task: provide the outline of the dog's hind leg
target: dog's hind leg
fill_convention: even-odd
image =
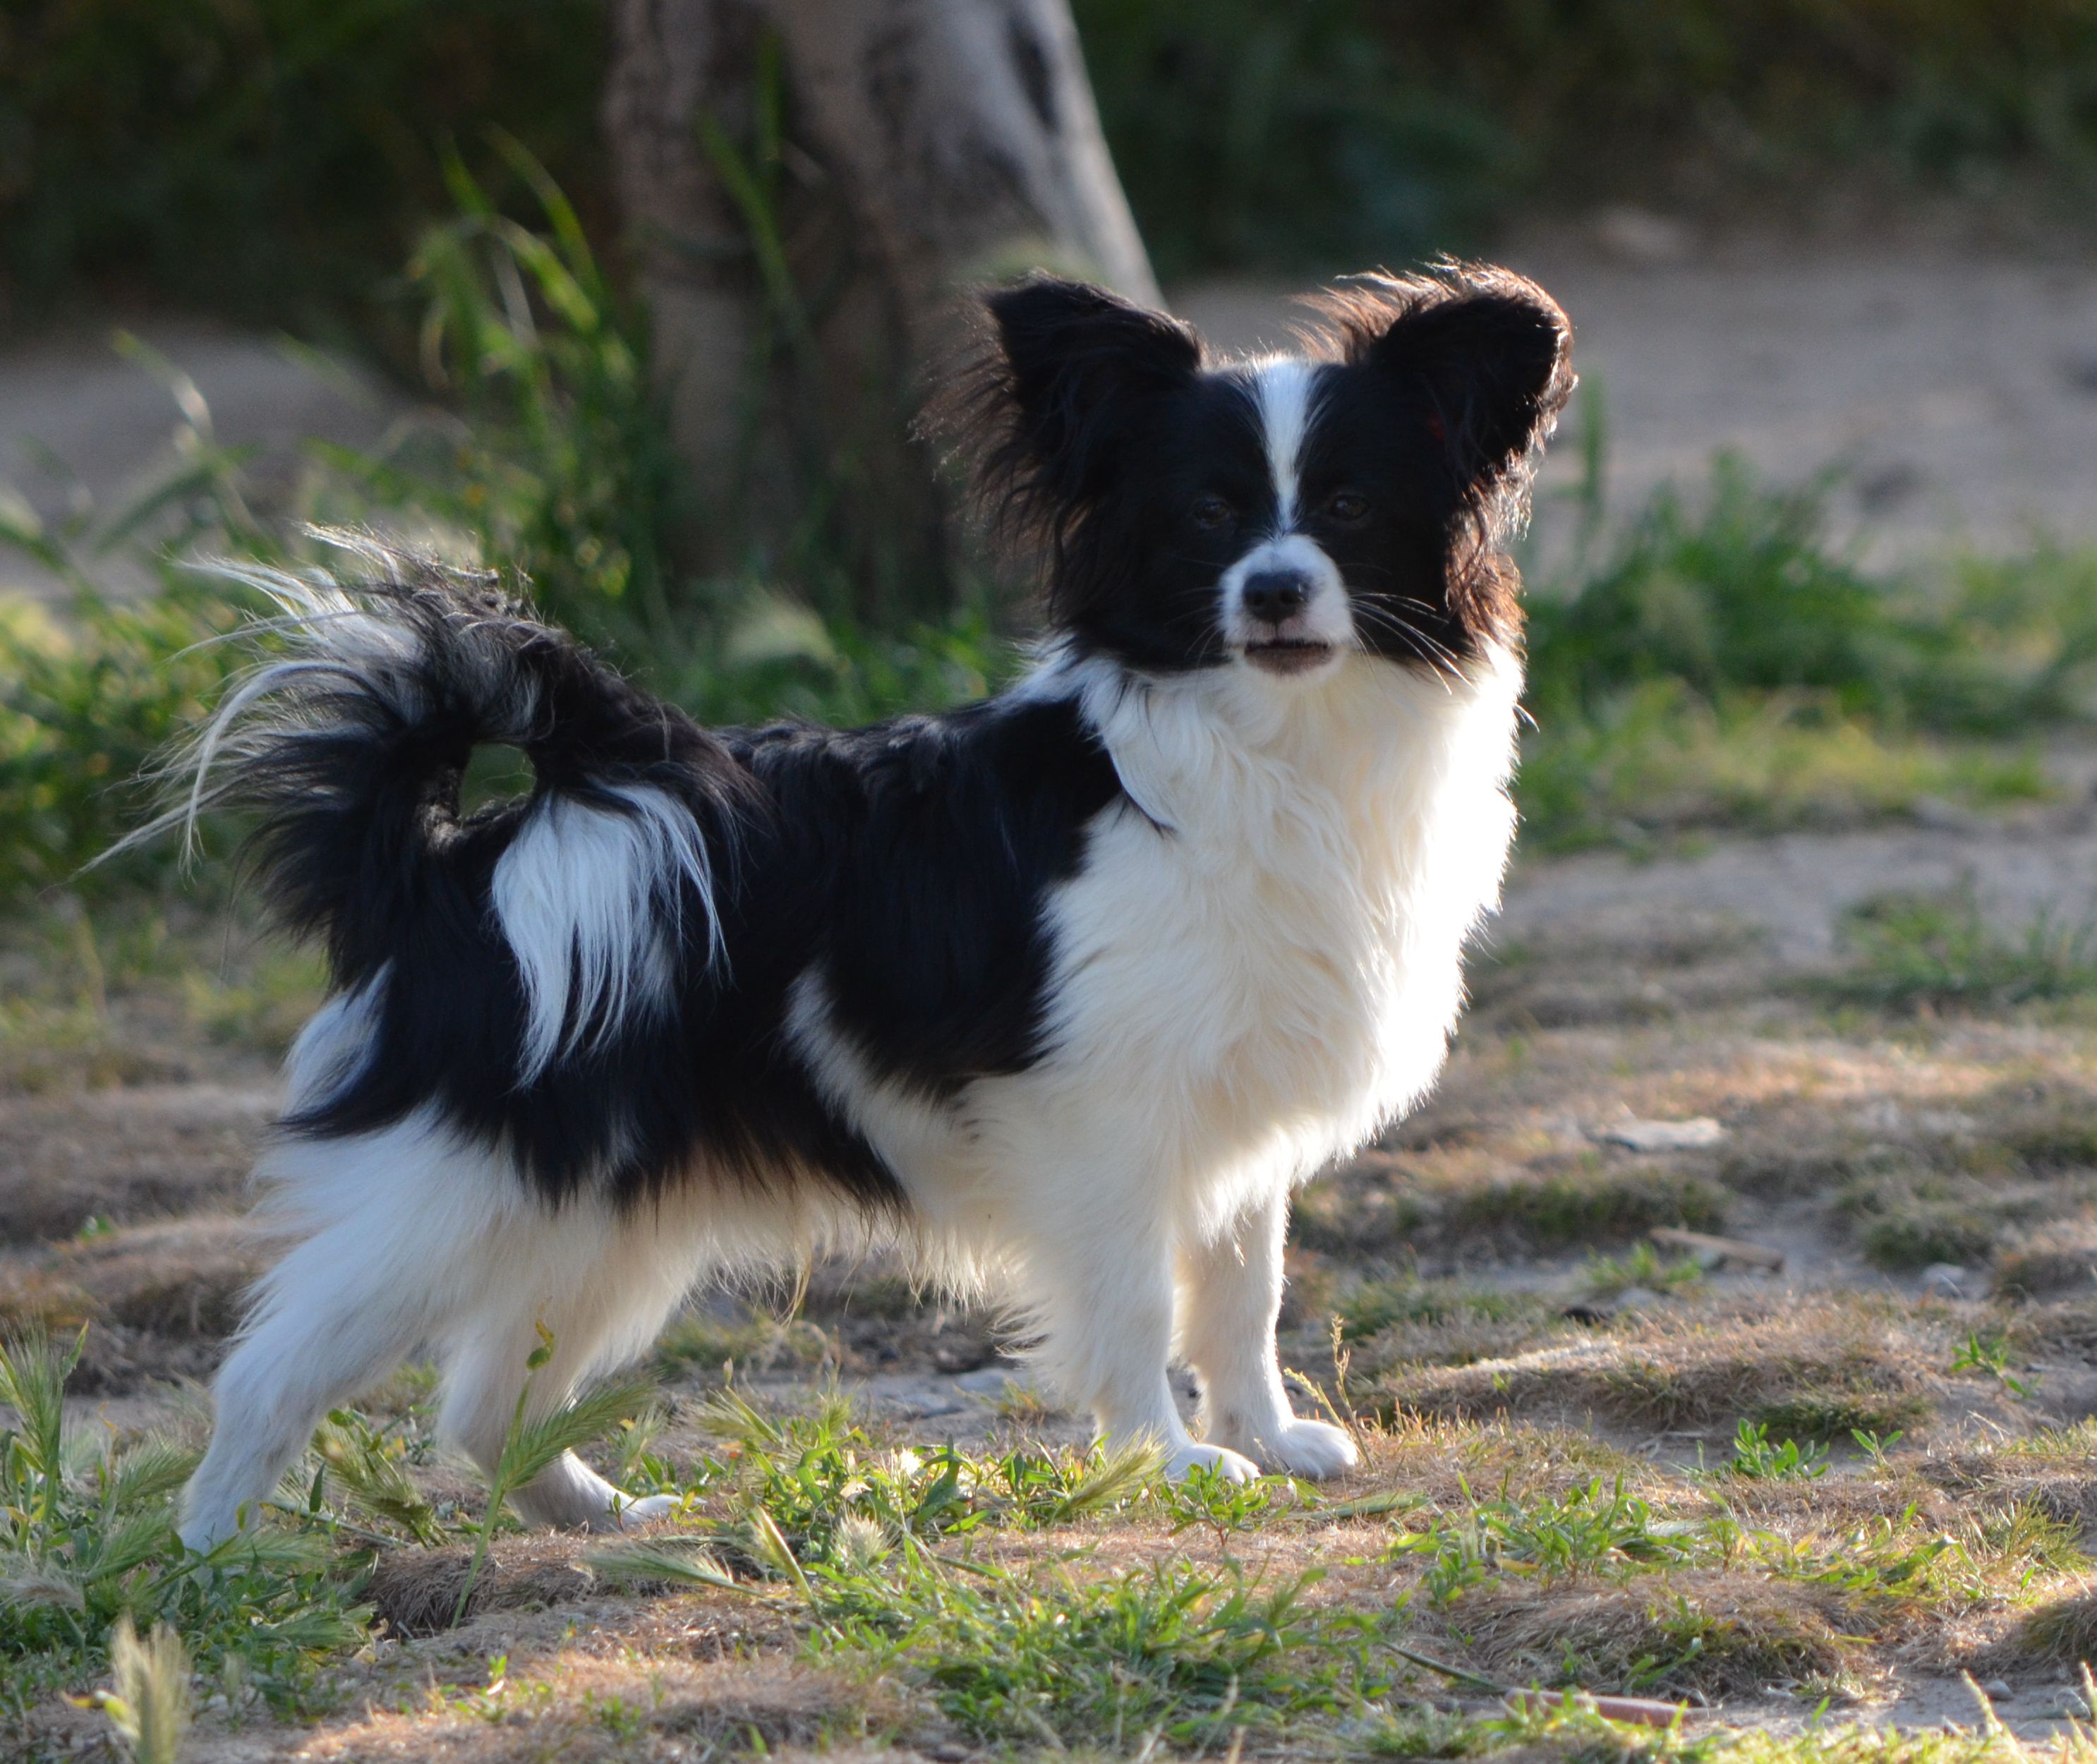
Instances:
[[[649,1345],[690,1285],[698,1258],[681,1233],[663,1231],[652,1213],[615,1217],[586,1202],[539,1219],[507,1247],[504,1266],[481,1307],[459,1320],[449,1342],[439,1434],[446,1443],[466,1452],[491,1478],[519,1414],[528,1424],[558,1412],[591,1377],[631,1359]],[[676,1504],[672,1496],[628,1497],[569,1451],[509,1498],[527,1524],[603,1530],[658,1517]],[[527,1366],[544,1329],[552,1340],[549,1356],[535,1372]]]
[[[206,1549],[234,1532],[274,1488],[328,1410],[382,1379],[443,1324],[448,1312],[466,1296],[459,1280],[462,1254],[488,1217],[488,1161],[424,1122],[414,1119],[380,1132],[341,1140],[287,1141],[265,1161],[261,1178],[274,1191],[265,1210],[301,1238],[257,1285],[249,1315],[214,1385],[217,1416],[211,1444],[186,1494],[181,1535],[191,1546]]]

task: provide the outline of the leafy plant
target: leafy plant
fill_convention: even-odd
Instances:
[[[325,1658],[362,1643],[370,1613],[354,1601],[355,1569],[339,1559],[326,1521],[292,1514],[287,1523],[238,1535],[202,1555],[185,1548],[174,1532],[172,1497],[195,1468],[195,1455],[164,1438],[93,1441],[67,1434],[63,1390],[79,1352],[34,1333],[0,1343],[0,1402],[15,1412],[16,1425],[0,1430],[0,1709],[19,1717],[42,1694],[84,1684],[105,1668],[121,1618],[169,1628],[182,1635],[199,1672],[209,1679],[229,1671],[285,1711],[305,1707]],[[120,1692],[144,1730],[165,1734],[172,1653],[151,1640],[131,1661],[145,1677]]]
[[[1745,1419],[1738,1423],[1730,1458],[1724,1469],[1733,1476],[1755,1480],[1816,1479],[1828,1473],[1826,1444],[1811,1440],[1802,1444],[1792,1438],[1773,1442],[1766,1425]]]
[[[1486,1501],[1473,1499],[1467,1510],[1427,1530],[1403,1534],[1390,1547],[1392,1556],[1425,1556],[1429,1560],[1421,1589],[1433,1604],[1447,1605],[1471,1587],[1506,1574],[1529,1577],[1548,1583],[1589,1574],[1618,1577],[1640,1567],[1688,1561],[1692,1553],[1684,1540],[1659,1528],[1648,1503],[1626,1490],[1621,1476],[1609,1482],[1599,1475],[1562,1493],[1518,1499],[1505,1490]]]
[[[1970,1329],[1963,1342],[1955,1352],[1948,1369],[1953,1372],[1975,1372],[1995,1378],[2004,1389],[2021,1399],[2031,1397],[2038,1386],[2038,1374],[2032,1373],[2020,1378],[2012,1372],[2012,1350],[2006,1337]]]

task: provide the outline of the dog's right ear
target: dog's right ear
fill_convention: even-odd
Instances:
[[[1054,537],[1110,482],[1140,401],[1189,383],[1202,363],[1202,343],[1189,326],[1093,286],[1039,274],[982,296],[985,325],[977,358],[935,409],[933,427],[953,438],[969,458],[978,497],[995,527]]]

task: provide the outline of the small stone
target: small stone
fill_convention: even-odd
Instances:
[[[1650,1311],[1662,1303],[1661,1294],[1639,1285],[1624,1289],[1613,1302],[1613,1314],[1638,1315]]]
[[[1992,1700],[2000,1701],[2010,1699],[2016,1695],[2014,1689],[2006,1680],[1998,1678],[1983,1683],[1981,1686],[1982,1692]]]
[[[1683,223],[1645,208],[1624,204],[1602,208],[1592,219],[1595,240],[1609,254],[1625,261],[1644,267],[1657,267],[1682,263],[1695,254],[1696,236]]]
[[[1600,1129],[1596,1136],[1604,1143],[1618,1145],[1634,1151],[1646,1153],[1705,1148],[1723,1142],[1727,1131],[1717,1120],[1709,1118],[1694,1118],[1677,1121],[1630,1119],[1618,1122]]]
[[[1941,1263],[1926,1267],[1920,1277],[1920,1290],[1924,1296],[1956,1300],[1968,1296],[1968,1284],[1972,1277],[1969,1271],[1956,1264]]]
[[[1008,1363],[993,1365],[955,1377],[952,1381],[955,1388],[973,1394],[996,1399],[1004,1396],[1009,1385],[1027,1388],[1022,1368]]]

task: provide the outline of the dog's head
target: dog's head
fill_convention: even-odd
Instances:
[[[1242,666],[1281,681],[1317,681],[1352,653],[1441,670],[1519,635],[1515,572],[1500,548],[1526,498],[1530,458],[1570,392],[1569,328],[1560,308],[1534,283],[1503,269],[1453,268],[1434,278],[1366,277],[1311,302],[1315,317],[1288,354],[1217,361],[1187,325],[1086,285],[1041,276],[988,294],[983,357],[949,405],[992,527],[1045,558],[1050,620],[1081,648],[1152,672]]]

